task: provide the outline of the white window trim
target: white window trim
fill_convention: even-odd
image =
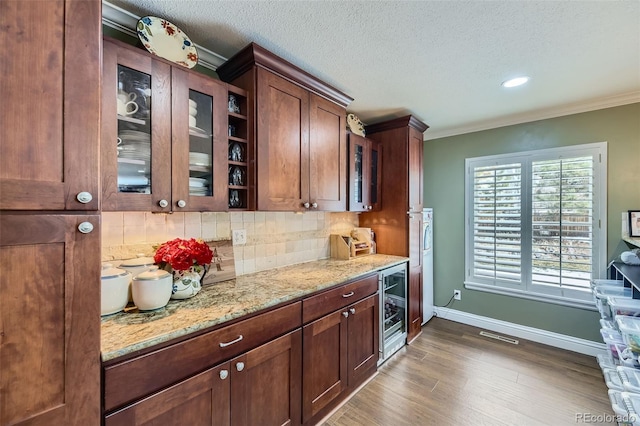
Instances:
[[[576,292],[576,297],[568,297],[556,294],[536,292],[531,284],[528,276],[523,276],[524,282],[517,284],[487,282],[472,276],[473,262],[473,172],[472,167],[495,164],[505,164],[510,162],[525,161],[522,165],[523,180],[522,193],[529,194],[531,189],[530,168],[532,161],[555,156],[556,158],[582,156],[591,151],[597,165],[594,169],[594,200],[593,223],[593,265],[592,278],[602,278],[606,277],[607,225],[607,142],[593,143],[512,153],[470,158],[465,159],[465,278],[464,282],[465,288],[481,291],[568,306],[591,310],[596,310],[591,294],[587,292]],[[522,210],[524,215],[531,215],[531,209],[529,195],[523,198]],[[532,230],[528,229],[522,232],[522,242],[530,240]],[[531,262],[530,256],[523,256],[521,261],[523,265]],[[523,253],[530,253],[530,247],[523,246]]]

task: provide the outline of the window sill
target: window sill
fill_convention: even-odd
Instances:
[[[527,292],[488,285],[465,281],[464,283],[465,289],[468,289],[520,298],[570,307],[593,311],[598,311],[593,300],[577,300],[544,294]]]

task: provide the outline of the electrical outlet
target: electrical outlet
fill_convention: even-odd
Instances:
[[[457,300],[461,300],[461,290],[455,289],[454,292],[454,299]]]
[[[232,237],[233,245],[242,245],[246,244],[246,230],[242,229],[238,230],[233,230],[232,233]]]

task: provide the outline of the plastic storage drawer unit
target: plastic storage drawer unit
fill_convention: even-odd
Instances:
[[[610,296],[607,299],[611,314],[612,318],[617,315],[630,316],[640,316],[640,299],[634,299],[615,297]]]
[[[640,353],[640,317],[620,316],[616,316],[615,319],[619,330],[626,345],[630,347],[634,352]]]

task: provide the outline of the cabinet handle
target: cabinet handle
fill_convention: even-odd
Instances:
[[[350,308],[349,311],[353,316],[356,312],[355,308]]]
[[[81,203],[85,204],[90,202],[93,198],[91,194],[88,192],[84,191],[77,194],[76,199]]]
[[[347,298],[353,296],[355,294],[352,290],[351,292],[342,295],[343,298]]]
[[[186,206],[186,202],[183,200],[178,200],[177,205],[180,208],[184,208]]]
[[[80,233],[86,234],[90,233],[93,231],[94,227],[90,222],[83,222],[78,225],[78,229]]]
[[[243,339],[243,335],[239,335],[239,337],[229,342],[223,342],[219,343],[219,346],[222,348],[226,347],[241,341]]]
[[[372,206],[370,205],[368,206],[367,207],[368,210],[372,210]]]
[[[219,374],[220,378],[221,379],[223,380],[227,378],[229,373],[228,374],[228,370],[221,370]]]
[[[349,316],[349,313],[345,311],[343,312],[342,313],[342,314],[345,318]]]
[[[313,209],[317,209],[318,208],[318,204],[315,202],[314,203],[313,202],[311,206]]]
[[[309,202],[305,202],[303,205],[304,208],[308,209],[310,207],[310,203]]]
[[[158,203],[158,205],[162,208],[166,208],[169,204],[167,200],[163,199],[161,199]]]
[[[238,372],[243,371],[243,370],[245,366],[246,365],[242,362],[238,362],[236,365],[236,368]]]

